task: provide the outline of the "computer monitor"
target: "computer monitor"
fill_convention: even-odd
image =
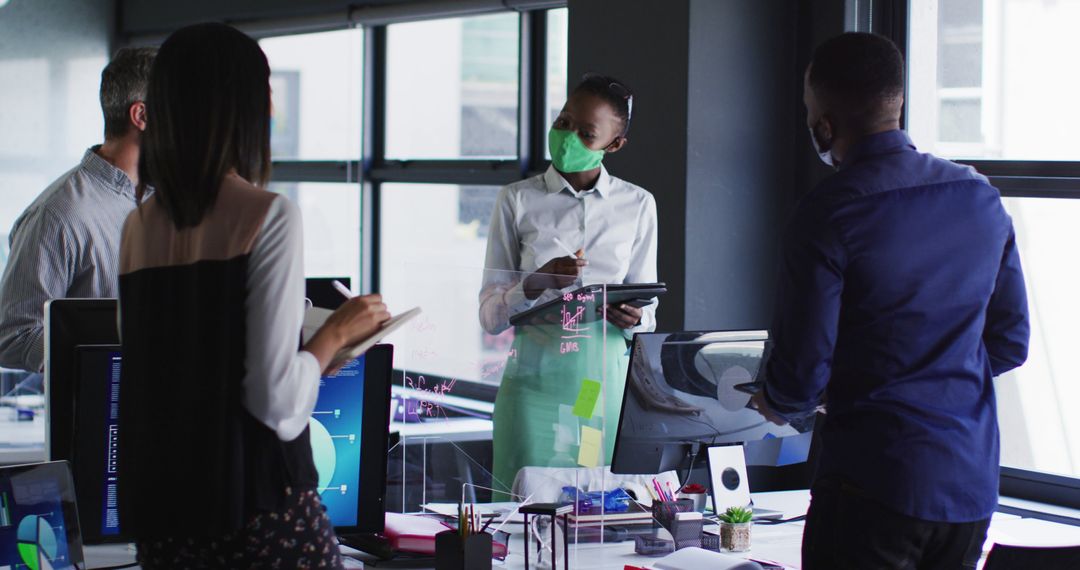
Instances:
[[[748,464],[786,465],[806,460],[812,437],[813,419],[779,427],[765,420],[757,411],[746,407],[751,395],[735,389],[736,385],[754,381],[763,360],[768,334],[764,331],[708,331],[704,332],[640,333],[634,336],[619,425],[614,450],[612,472],[620,474],[649,474],[692,467],[694,460],[705,463],[704,447],[727,443],[744,443]]]
[[[121,358],[121,347],[117,345],[80,345],[75,348],[75,390],[74,447],[72,461],[76,491],[79,505],[80,523],[86,544],[120,541],[130,538],[122,534],[117,503],[119,454],[117,446],[120,427],[119,405]]]
[[[85,569],[73,484],[67,461],[54,462],[6,467],[0,467],[0,568],[61,569]]]
[[[46,434],[46,456],[52,460],[72,460],[73,454],[75,403],[75,390],[76,346],[118,344],[119,340],[116,299],[56,299],[46,302],[44,316],[45,327],[44,360],[47,429]]]
[[[305,294],[307,299],[311,301],[312,306],[334,310],[344,303],[346,299],[333,285],[333,281],[338,281],[347,288],[351,288],[351,279],[347,277],[309,277],[305,279]]]
[[[322,378],[317,400],[310,424],[311,442],[316,467],[319,474],[318,490],[337,533],[341,535],[379,533],[384,529],[391,379],[393,352],[392,345],[376,345],[363,355],[347,364],[336,373]]]
[[[316,405],[309,427],[313,456],[319,476],[318,490],[332,522],[339,533],[377,533],[383,530],[386,475],[386,443],[388,438],[391,376],[393,351],[391,345],[377,345],[333,374],[322,378]],[[81,345],[76,347],[76,403],[74,464],[81,522],[86,543],[121,541],[127,538],[116,505],[117,488],[123,482],[118,480],[116,466],[123,458],[117,455],[116,438],[121,426],[118,411],[122,357],[119,345]]]

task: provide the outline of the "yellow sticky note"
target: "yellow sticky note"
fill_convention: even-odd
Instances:
[[[586,467],[595,467],[599,466],[600,462],[602,442],[602,432],[594,428],[587,426],[582,426],[581,431],[580,444],[578,460],[579,465]]]
[[[576,402],[573,408],[574,415],[585,419],[589,419],[593,418],[595,407],[601,391],[601,383],[588,379],[583,379],[581,387]]]

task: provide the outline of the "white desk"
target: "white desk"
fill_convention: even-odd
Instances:
[[[6,465],[40,462],[45,460],[44,442],[45,438],[45,424],[43,410],[37,410],[33,421],[14,421],[15,409],[7,407],[0,407],[0,415],[4,415],[0,422],[0,465]]]
[[[984,553],[995,543],[1028,546],[1057,546],[1080,545],[1080,527],[1066,525],[1008,514],[998,513],[993,517]],[[753,549],[744,555],[749,557],[780,562],[791,568],[799,568],[803,522],[794,522],[778,525],[756,525],[753,530]],[[597,569],[622,570],[624,565],[648,566],[653,559],[635,555],[633,541],[624,543],[571,545],[570,567],[576,570]],[[809,502],[809,494],[806,490],[753,494],[755,505],[784,512],[786,518],[804,514]],[[86,547],[88,568],[126,563],[133,561],[133,554],[125,544]],[[506,529],[516,533],[511,543],[510,554],[504,563],[495,562],[493,568],[516,570],[524,567],[522,526]],[[357,561],[349,561],[347,567],[362,568]]]
[[[399,433],[404,443],[423,443],[487,441],[492,440],[493,421],[488,419],[474,418],[452,418],[446,419],[412,423],[392,422],[390,426],[390,431]]]

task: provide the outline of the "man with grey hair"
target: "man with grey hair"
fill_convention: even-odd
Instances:
[[[87,150],[80,164],[51,184],[17,219],[10,233],[10,256],[0,284],[0,366],[37,372],[43,368],[44,334],[43,316],[45,302],[57,298],[109,298],[118,296],[117,273],[121,230],[126,217],[137,205],[135,190],[137,182],[140,138],[146,124],[145,95],[156,48],[126,48],[118,51],[102,73],[100,100],[104,116],[104,143]]]

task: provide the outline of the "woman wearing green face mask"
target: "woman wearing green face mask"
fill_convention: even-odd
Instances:
[[[602,164],[604,157],[625,147],[633,109],[633,94],[614,78],[590,74],[574,89],[548,134],[552,163],[546,173],[502,188],[493,214],[488,241],[484,283],[480,296],[480,320],[487,331],[494,335],[510,327],[509,317],[583,284],[651,283],[656,281],[656,205],[651,193],[609,174]],[[559,325],[517,326],[514,342],[497,396],[494,415],[494,487],[508,490],[521,467],[577,467],[582,426],[605,430],[601,463],[610,464],[626,375],[627,343],[634,333],[655,329],[655,301],[642,309],[618,303],[607,307],[606,320],[595,319],[585,325],[579,353],[567,347]],[[573,409],[585,379],[604,383],[601,397],[589,418],[573,414]]]

